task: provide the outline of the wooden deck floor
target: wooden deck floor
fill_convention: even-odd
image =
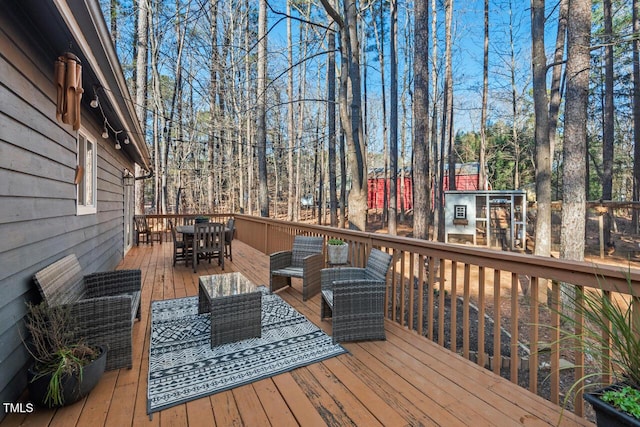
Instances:
[[[372,426],[434,425],[457,426],[558,425],[561,413],[559,407],[426,340],[387,320],[387,340],[382,342],[348,343],[344,345],[349,353],[264,380],[174,407],[154,414],[151,421],[146,413],[146,401],[151,300],[197,295],[198,275],[222,273],[215,264],[201,264],[197,274],[183,265],[172,268],[172,244],[153,245],[131,249],[119,268],[140,268],[143,272],[142,320],[134,326],[134,368],[107,372],[97,387],[82,401],[57,411],[37,409],[32,415],[8,415],[0,426],[148,426],[287,426],[291,425]],[[234,262],[225,262],[225,272],[240,271],[257,284],[268,284],[268,257],[239,242],[234,240]],[[303,303],[299,289],[295,286],[279,293],[290,304],[330,334],[330,321],[319,322],[319,296]],[[592,425],[566,411],[560,425]]]

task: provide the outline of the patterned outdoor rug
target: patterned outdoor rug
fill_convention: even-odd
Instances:
[[[255,338],[211,348],[210,343],[210,318],[208,314],[198,315],[198,296],[152,302],[148,389],[148,414],[186,402],[266,378],[345,353],[345,348],[332,344],[331,338],[285,302],[278,295],[270,294],[266,288],[260,287],[263,293],[262,302],[262,338]]]

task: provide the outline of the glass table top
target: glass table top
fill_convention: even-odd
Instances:
[[[229,273],[204,276],[200,276],[199,279],[200,286],[207,292],[210,298],[224,297],[244,294],[258,292],[258,287],[237,271],[233,273]]]

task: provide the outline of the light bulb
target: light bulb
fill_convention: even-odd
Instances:
[[[103,139],[107,139],[109,136],[108,132],[106,127],[104,127],[103,131],[101,136],[102,136]]]
[[[99,105],[99,101],[97,96],[97,94],[93,100],[91,100],[90,105],[93,108],[97,108]]]
[[[122,149],[121,148],[121,146],[119,142],[119,141],[116,141],[115,145],[115,149],[118,150]]]
[[[129,144],[130,142],[128,136],[125,136],[124,143],[125,144]]]

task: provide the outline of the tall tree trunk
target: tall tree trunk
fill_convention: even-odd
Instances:
[[[432,108],[430,121],[431,125],[431,135],[430,135],[432,155],[430,163],[431,175],[430,180],[433,190],[429,196],[433,203],[433,230],[432,239],[437,239],[437,235],[440,225],[441,195],[443,181],[442,176],[444,170],[440,153],[440,149],[441,141],[438,137],[438,119],[439,113],[438,94],[439,90],[438,59],[438,21],[437,0],[431,0],[431,34],[432,42],[431,65],[431,82],[432,92],[431,96]]]
[[[247,111],[245,121],[245,152],[247,161],[246,164],[247,177],[246,188],[243,188],[241,181],[241,212],[251,214],[253,213],[252,201],[253,167],[253,158],[254,152],[252,144],[252,138],[253,132],[252,125],[253,121],[250,112]],[[249,58],[245,57],[245,94],[246,106],[250,105],[251,95],[251,85],[249,77],[251,68]],[[245,8],[247,11],[246,25],[244,33],[244,46],[245,52],[249,52],[249,37],[251,25],[251,20],[249,17],[249,6],[250,0],[245,0]]]
[[[383,171],[383,209],[382,218],[385,223],[388,219],[389,197],[388,191],[389,175],[389,162],[387,145],[389,140],[388,133],[386,90],[385,65],[384,34],[384,0],[381,0],[379,7],[379,26],[375,16],[372,21],[378,55],[378,59],[380,71],[381,98],[382,118],[381,116],[382,128],[383,152],[384,173]]]
[[[338,224],[339,228],[346,228],[346,220],[347,200],[348,200],[346,183],[347,177],[346,146],[345,148],[346,143],[343,129],[340,128],[339,146],[340,168],[341,173],[340,192],[340,206],[341,204],[340,214],[338,220]]]
[[[484,0],[484,36],[483,59],[483,85],[481,107],[480,140],[479,164],[479,181],[478,190],[487,190],[486,152],[487,146],[486,136],[487,118],[488,90],[488,78],[489,56],[489,0]]]
[[[604,55],[605,65],[604,69],[605,75],[604,109],[603,112],[603,166],[602,189],[602,200],[612,200],[613,180],[614,131],[614,69],[613,32],[611,4],[611,0],[603,0],[604,37],[605,39]],[[604,242],[600,242],[601,247],[607,244],[611,241],[611,216],[609,211],[604,217]]]
[[[406,184],[405,179],[407,175],[406,169],[407,165],[407,143],[408,123],[410,119],[410,105],[407,104],[412,102],[411,95],[411,90],[409,80],[413,66],[412,62],[413,58],[411,49],[404,49],[404,61],[405,65],[402,78],[402,87],[400,101],[402,108],[402,118],[400,134],[400,139],[401,143],[400,152],[400,222],[404,223],[406,219],[406,213],[409,208],[405,195],[406,193]],[[404,45],[409,47],[412,39],[412,28],[411,15],[405,15],[404,36]]]
[[[550,164],[552,164],[554,155],[559,112],[562,99],[562,89],[561,85],[562,79],[564,53],[566,41],[567,19],[569,0],[560,0],[557,32],[552,71],[552,75],[550,89],[549,112],[548,126],[549,128]]]
[[[360,51],[357,25],[358,9],[356,0],[344,0],[342,15],[337,12],[328,0],[321,0],[323,7],[339,26],[341,42],[340,105],[340,115],[347,142],[352,184],[349,196],[349,226],[362,231],[366,230],[367,210],[367,185],[366,148],[363,135],[361,106]]]
[[[117,0],[110,0],[110,33],[112,42],[114,47],[117,47],[117,42],[119,37],[117,19],[118,15],[119,1]]]
[[[444,182],[444,150],[446,145],[448,156],[448,190],[455,190],[455,159],[453,151],[453,98],[452,57],[452,33],[453,0],[445,0],[445,70],[444,93],[444,99],[442,115],[441,144],[440,151],[442,176],[440,181]],[[438,225],[438,241],[445,242],[444,217],[444,187],[441,185],[441,193],[437,196],[440,200],[439,218]]]
[[[545,0],[532,0],[531,4],[532,32],[532,51],[533,89],[535,120],[536,168],[536,200],[537,204],[535,250],[536,255],[549,256],[551,244],[551,157],[549,141],[549,120],[548,111],[549,105],[546,87],[546,57],[544,45]]]
[[[142,132],[146,135],[147,101],[148,57],[148,40],[149,28],[148,21],[149,7],[148,0],[138,0],[136,39],[136,87],[135,91],[136,103],[136,113],[141,125]],[[135,214],[144,214],[144,180],[135,180]],[[141,176],[143,172],[137,163],[135,176]]]
[[[296,172],[295,200],[300,200],[304,194],[302,193],[303,185],[301,185],[301,170],[302,166],[301,162],[303,145],[302,137],[304,129],[306,107],[304,102],[297,102],[297,109],[298,110],[297,123],[298,127],[295,133],[297,151]],[[303,22],[300,22],[298,33],[299,35],[300,57],[306,58],[307,54],[308,46],[305,42],[309,29]],[[300,77],[298,87],[298,99],[303,100],[306,98],[306,87],[307,79],[305,78],[307,71],[307,61],[303,61],[300,72]],[[308,192],[314,195],[314,190],[316,183],[316,178],[314,175],[312,183],[312,187]],[[309,13],[310,3],[306,3],[307,8],[305,16],[309,19]],[[294,220],[299,220],[299,203],[298,206],[297,214],[294,214]]]
[[[633,120],[634,162],[633,185],[633,201],[640,201],[640,42],[638,38],[634,38],[633,43]],[[633,34],[640,34],[640,4],[638,0],[633,0],[633,11],[632,15],[633,25]],[[640,209],[633,209],[633,229],[636,234],[640,233]]]
[[[288,181],[288,195],[287,218],[289,221],[293,221],[294,215],[295,204],[300,202],[296,198],[294,188],[295,184],[294,177],[294,158],[295,140],[294,112],[295,104],[293,98],[294,75],[293,72],[293,46],[291,20],[291,1],[287,0],[286,11],[287,9],[287,54],[288,68],[287,95],[289,104],[287,109],[288,117],[288,145],[289,149],[287,155]]]
[[[337,209],[338,204],[337,195],[336,168],[336,119],[335,96],[335,84],[336,76],[335,71],[336,67],[335,60],[335,33],[331,29],[328,34],[327,80],[327,97],[328,103],[327,107],[328,125],[328,161],[330,196],[330,225],[335,228],[338,224]],[[333,28],[333,22],[329,21],[329,27]]]
[[[208,212],[212,212],[215,207],[215,185],[214,180],[216,179],[215,154],[216,125],[219,121],[216,98],[218,93],[218,74],[219,64],[217,28],[218,0],[210,0],[210,6],[211,10],[209,19],[210,27],[211,60],[209,63],[210,85],[209,90],[209,106],[210,114],[208,132],[209,173],[207,179],[207,201]]]
[[[509,30],[510,52],[510,75],[511,91],[512,117],[512,142],[514,149],[514,161],[513,184],[514,189],[520,189],[520,153],[521,151],[519,143],[518,124],[518,103],[516,79],[516,59],[514,33],[513,10],[513,4],[510,0],[509,5]]]
[[[263,217],[269,217],[269,201],[267,179],[266,136],[266,86],[267,70],[266,66],[267,44],[267,9],[266,0],[260,0],[259,5],[258,30],[258,44],[257,101],[257,117],[256,142],[259,180],[259,195],[260,215]]]
[[[398,93],[397,60],[397,7],[396,0],[390,0],[390,11],[391,13],[390,22],[390,124],[389,157],[390,161],[390,196],[388,226],[389,235],[397,235],[397,222],[398,200],[397,190],[398,178]]]
[[[586,207],[585,202],[585,178],[586,160],[585,155],[587,143],[587,110],[589,87],[590,55],[591,0],[571,0],[568,18],[568,58],[566,67],[567,79],[567,87],[565,121],[565,135],[563,151],[563,197],[561,245],[561,258],[572,260],[583,260],[585,243],[584,239]]]

